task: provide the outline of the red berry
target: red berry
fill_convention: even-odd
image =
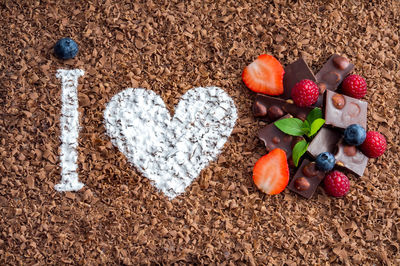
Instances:
[[[358,75],[350,75],[346,77],[342,83],[341,87],[344,94],[349,96],[352,97],[359,99],[365,96],[367,92],[367,84],[365,80],[365,79]]]
[[[365,140],[360,147],[360,148],[365,155],[370,158],[375,158],[380,156],[384,153],[387,146],[387,143],[385,138],[381,133],[374,131],[370,131],[366,133],[366,138]]]
[[[318,87],[313,81],[305,79],[295,84],[295,86],[293,87],[291,95],[293,100],[296,105],[301,107],[310,106],[314,104],[318,99],[319,95],[319,91]]]
[[[287,160],[286,153],[283,149],[276,148],[270,152],[259,159],[256,163],[253,170],[253,179],[256,186],[262,191],[267,194],[272,195],[278,194],[283,191],[288,184],[289,178],[289,170]]]
[[[278,60],[274,57],[266,54],[261,54],[257,59],[247,66],[245,68],[242,74],[242,79],[246,86],[251,90],[255,92],[270,95],[279,95],[283,93],[283,82],[284,70],[282,66]]]
[[[350,186],[349,180],[348,177],[341,172],[336,170],[327,174],[324,180],[324,186],[326,193],[332,196],[337,197],[341,197],[347,194],[349,190]]]

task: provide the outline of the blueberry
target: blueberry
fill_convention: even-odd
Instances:
[[[336,159],[335,161],[334,155],[328,152],[322,152],[324,153],[320,153],[316,158],[316,165],[318,169],[322,171],[327,171],[325,172],[332,170],[335,164]]]
[[[366,137],[366,132],[364,128],[360,125],[356,124],[352,124],[345,129],[344,134],[344,139],[347,144],[357,146],[361,145],[364,141]]]
[[[63,59],[70,59],[75,57],[78,52],[78,47],[77,43],[73,40],[69,38],[63,38],[58,41],[57,42],[54,47],[54,52],[57,57]]]

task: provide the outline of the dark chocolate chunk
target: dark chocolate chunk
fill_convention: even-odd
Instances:
[[[268,152],[276,148],[279,148],[285,151],[288,159],[291,157],[292,153],[292,143],[293,137],[285,133],[280,130],[272,123],[266,126],[259,131],[258,135],[259,137],[264,143]],[[285,115],[282,119],[292,117],[289,115]]]
[[[339,167],[352,173],[358,176],[362,176],[364,172],[368,162],[368,158],[359,150],[354,146],[347,145],[344,140],[340,140],[337,146],[337,150],[335,155],[336,163]]]
[[[299,58],[298,60],[286,66],[284,70],[285,72],[283,80],[284,92],[284,93],[281,98],[287,99],[291,99],[291,92],[294,85],[302,80],[307,79],[316,82],[316,78],[307,64],[303,59],[304,58]]]
[[[366,129],[367,121],[367,109],[368,103],[364,101],[347,96],[336,93],[328,90],[326,93],[325,106],[325,121],[326,125],[332,125],[332,126],[345,129],[348,126],[352,124],[359,124]]]
[[[315,137],[313,139],[309,145],[307,151],[309,154],[315,158],[321,153],[325,152],[329,152],[333,154],[338,143],[342,135],[339,131],[332,129],[322,127]]]
[[[262,94],[257,94],[253,106],[253,114],[258,117],[259,117],[263,120],[268,122],[272,122],[278,119],[284,115],[289,113],[293,116],[304,120],[309,112],[314,108],[312,107],[299,107],[294,104],[292,100],[285,100],[278,98],[269,96]],[[264,114],[266,109],[266,115],[260,117],[260,114]]]
[[[315,75],[317,84],[320,90],[320,95],[315,106],[322,106],[323,102],[324,91],[328,90],[335,91],[347,75],[351,72],[354,67],[354,65],[350,63],[348,59],[339,55],[333,54],[323,66],[319,72]]]
[[[349,62],[347,58],[341,56],[334,53],[323,66],[320,71],[315,75],[317,83],[324,83],[327,90],[335,91],[339,85],[343,80],[351,71],[355,66]]]
[[[304,159],[301,165],[298,169],[296,173],[288,186],[288,189],[308,199],[312,197],[316,190],[318,186],[321,182],[325,176],[325,173],[316,169],[315,162],[312,162],[306,159]]]

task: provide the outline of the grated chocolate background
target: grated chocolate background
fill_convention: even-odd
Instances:
[[[400,151],[399,146],[400,30],[400,3],[396,1],[136,1],[40,1],[13,1],[1,0],[0,5],[0,236],[0,260],[1,264],[134,264],[162,263],[197,264],[362,264],[400,264]],[[356,65],[353,72],[362,75],[368,83],[368,129],[381,131],[388,139],[388,149],[383,157],[369,160],[368,168],[362,178],[350,177],[351,191],[343,200],[327,197],[320,186],[311,200],[306,200],[287,190],[276,196],[265,195],[256,189],[251,178],[253,165],[265,152],[264,144],[256,137],[258,131],[264,124],[252,117],[251,106],[255,94],[246,88],[241,80],[242,69],[262,53],[274,54],[284,66],[303,56],[316,73],[333,52],[345,55]],[[129,87],[142,87],[154,90],[166,103],[172,113],[182,94],[192,87],[215,85],[223,88],[234,100],[239,112],[238,122],[219,159],[209,165],[182,195],[170,201],[133,168],[105,134],[103,115],[105,104],[117,93]],[[79,99],[81,118],[79,146],[79,178],[86,186],[79,192],[57,193],[53,187],[61,179],[59,163],[60,131],[59,127],[61,83],[54,75],[59,68],[82,68],[87,73],[79,79]],[[76,59],[62,61],[55,58],[52,49],[57,39],[71,36],[81,47]]]

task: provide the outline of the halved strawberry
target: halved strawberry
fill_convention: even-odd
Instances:
[[[283,191],[288,184],[289,180],[289,169],[288,165],[285,151],[281,149],[277,148],[270,152],[259,159],[256,163],[253,170],[253,179],[256,186],[262,191],[267,194],[272,195],[278,194]]]
[[[255,92],[270,95],[278,95],[282,94],[284,90],[283,86],[283,82],[284,70],[282,66],[278,60],[274,57],[266,54],[262,54],[253,62],[247,66],[245,68],[242,74],[242,79],[246,86],[251,90]]]

